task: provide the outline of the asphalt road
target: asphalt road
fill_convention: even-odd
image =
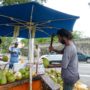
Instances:
[[[79,69],[80,77],[80,81],[89,86],[87,87],[90,87],[90,63],[81,63],[80,61],[79,65]]]

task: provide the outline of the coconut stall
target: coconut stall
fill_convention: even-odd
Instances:
[[[73,26],[75,22],[78,17],[76,16],[71,15],[60,12],[49,8],[39,4],[35,2],[30,2],[32,3],[18,4],[19,5],[4,6],[0,7],[0,36],[11,37],[13,37],[28,38],[29,42],[28,46],[28,62],[26,66],[25,64],[25,67],[19,70],[17,71],[19,72],[13,72],[10,70],[5,70],[5,69],[0,71],[1,75],[0,73],[0,90],[60,90],[60,86],[62,83],[62,81],[60,77],[60,72],[57,72],[54,70],[47,71],[46,68],[50,68],[48,67],[41,67],[39,61],[38,59],[36,64],[35,62],[34,64],[34,38],[38,38],[49,37],[53,34],[56,34],[57,30],[61,28],[64,28],[68,30],[72,31],[73,27]],[[41,68],[45,69],[45,71],[44,73],[36,73],[38,69],[39,71],[40,69]],[[50,73],[54,74],[59,79],[55,80],[54,80],[52,76],[50,76]],[[44,65],[44,66],[48,64],[47,63],[45,60]],[[34,71],[33,67],[37,68],[35,70],[36,70],[34,73]],[[58,80],[58,83],[53,82],[56,81]],[[54,66],[49,66],[52,67],[54,68]],[[2,78],[3,76],[3,80]],[[61,84],[60,82],[61,80]],[[59,86],[58,84],[59,82]]]

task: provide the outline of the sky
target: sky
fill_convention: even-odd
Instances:
[[[74,30],[80,31],[83,35],[85,37],[90,37],[90,5],[87,4],[90,3],[90,0],[47,0],[47,3],[43,4],[46,6],[54,9],[59,11],[73,15],[80,16],[80,18],[76,21],[74,26],[73,29]]]

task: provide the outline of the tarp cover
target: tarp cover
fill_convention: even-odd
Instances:
[[[57,11],[50,8],[44,6],[38,3],[34,2],[29,2],[31,3],[20,4],[16,5],[4,6],[0,7],[0,36],[13,36],[13,35],[15,28],[15,27],[19,27],[20,28],[16,30],[19,30],[20,29],[18,37],[28,38],[29,34],[29,30],[28,28],[30,25],[30,23],[32,27],[36,28],[35,38],[36,36],[36,38],[41,37],[47,37],[53,33],[56,33],[58,29],[63,28],[64,28],[71,31],[73,30],[73,26],[75,22],[78,17],[76,16],[71,15]]]

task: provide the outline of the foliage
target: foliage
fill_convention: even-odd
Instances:
[[[23,39],[22,38],[21,43],[23,43],[25,47],[28,46],[28,39]]]
[[[50,37],[46,38],[41,38],[35,39],[35,42],[41,44],[50,43],[51,39]],[[54,40],[55,43],[56,41],[57,43],[58,39],[55,35]]]
[[[77,39],[75,40],[82,38],[82,33],[79,31],[73,31],[72,34],[74,39]]]
[[[41,44],[50,43],[51,39],[50,37],[46,38],[35,38],[35,44]],[[21,42],[24,43],[25,47],[29,46],[28,45],[28,39],[22,39]],[[54,42],[58,42],[58,40],[56,36],[54,38]]]
[[[2,41],[2,45],[1,43],[0,48],[2,49],[2,53],[7,53],[8,51],[8,49],[13,40],[13,38],[11,37],[1,37]]]
[[[20,3],[25,3],[28,2],[29,0],[3,0],[3,5],[13,5],[13,4],[20,4]],[[31,0],[30,0],[31,1]]]
[[[19,4],[24,3],[31,2],[33,0],[3,0],[2,4],[6,6],[9,5]],[[46,2],[46,0],[34,0],[37,2],[41,3]]]
[[[50,38],[37,38],[36,40],[35,38],[35,43],[37,43],[41,44],[46,43],[50,41]]]

